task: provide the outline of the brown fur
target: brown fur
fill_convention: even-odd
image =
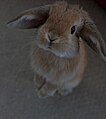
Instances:
[[[31,61],[32,67],[34,71],[34,80],[37,91],[39,97],[46,97],[54,95],[57,90],[61,95],[65,95],[71,92],[73,88],[77,86],[80,82],[82,79],[85,69],[87,62],[87,55],[83,40],[85,40],[90,47],[95,51],[100,54],[102,58],[106,61],[106,49],[104,41],[101,36],[95,25],[88,15],[83,9],[76,5],[69,5],[65,2],[56,2],[55,4],[42,7],[29,10],[25,12],[20,16],[16,19],[9,23],[10,25],[11,26],[19,28],[36,28],[40,26],[41,26],[38,30],[38,32],[37,37],[32,46]],[[75,33],[71,34],[71,31],[73,26],[76,28]],[[35,24],[32,26],[31,20],[34,20],[33,24]],[[31,17],[34,15],[36,17]],[[27,15],[27,19],[26,17],[25,15]]]
[[[70,9],[71,5],[70,8],[66,2],[64,2],[59,4],[57,1],[57,4],[53,5],[55,6],[52,6],[51,10],[49,14],[50,14],[49,19],[47,21],[48,26],[51,31],[52,29],[60,35],[64,35],[64,33],[67,33],[67,28],[68,30],[70,26],[74,24],[75,21],[79,21],[80,18],[77,12],[76,13],[76,9],[74,9],[74,7]],[[79,9],[78,7],[75,8]]]

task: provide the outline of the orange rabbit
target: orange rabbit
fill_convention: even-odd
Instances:
[[[28,10],[24,12],[19,16],[8,23],[8,26],[19,28],[23,29],[38,28],[38,33],[33,43],[32,48],[31,57],[31,61],[32,67],[34,71],[34,80],[36,89],[39,97],[45,97],[52,96],[57,92],[63,95],[69,94],[72,90],[75,87],[81,82],[87,62],[87,55],[85,48],[84,41],[97,53],[102,57],[105,62],[106,60],[106,49],[104,40],[103,40],[101,35],[97,29],[97,28],[87,13],[81,7],[80,9],[78,5],[70,5],[65,2],[61,1],[63,2],[57,2],[52,5],[47,5]]]

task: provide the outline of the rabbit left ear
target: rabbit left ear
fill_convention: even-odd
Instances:
[[[47,19],[49,16],[50,5],[44,5],[46,6],[39,7],[32,9],[26,11],[20,14],[20,15],[6,24],[9,26],[15,28],[24,29],[37,28],[43,24],[44,24]]]
[[[83,12],[84,20],[84,24],[82,29],[80,35],[81,36],[83,40],[85,40],[88,45],[97,53],[99,53],[101,57],[102,57],[105,62],[106,60],[106,47],[105,42],[102,37],[96,26],[92,20],[90,18],[86,12]]]

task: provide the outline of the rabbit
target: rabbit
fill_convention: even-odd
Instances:
[[[77,5],[71,5],[64,1],[58,1],[53,4],[38,7],[27,10],[22,13],[17,17],[9,22],[8,21],[8,26],[13,28],[24,29],[32,29],[37,28],[37,34],[35,39],[33,43],[32,42],[31,59],[31,65],[34,72],[34,82],[36,91],[39,97],[45,98],[51,96],[55,96],[53,95],[57,92],[61,95],[66,95],[70,94],[75,87],[82,81],[83,77],[87,64],[87,59],[86,44],[98,54],[99,54],[104,61],[106,61],[106,47],[105,42],[93,21],[90,17],[88,13]]]

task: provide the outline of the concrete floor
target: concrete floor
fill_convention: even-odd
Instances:
[[[65,97],[61,97],[57,94],[55,97],[44,99],[39,99],[35,92],[34,85],[32,80],[33,74],[30,65],[30,59],[29,55],[30,51],[30,46],[26,45],[35,37],[35,31],[31,30],[17,30],[11,29],[6,27],[6,23],[13,17],[20,13],[20,12],[29,8],[46,4],[53,3],[54,0],[17,0],[1,0],[0,3],[0,119],[60,119],[106,119],[106,62],[102,61],[100,57],[95,54],[88,48],[88,55],[89,63],[85,74],[84,79],[80,85],[70,95]],[[97,25],[106,42],[106,12],[101,8],[92,0],[67,0],[71,3],[78,3],[86,9],[91,15],[93,19]]]

